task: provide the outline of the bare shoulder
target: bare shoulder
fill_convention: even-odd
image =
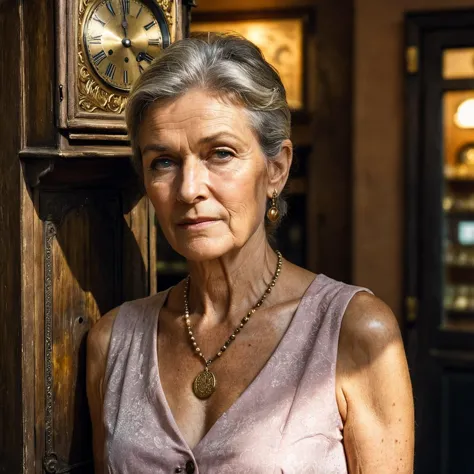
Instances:
[[[94,362],[104,362],[107,356],[113,325],[116,317],[121,307],[118,307],[113,309],[100,318],[89,331],[87,339],[87,345],[88,359]]]
[[[343,317],[339,339],[336,374],[337,392],[338,403],[341,415],[345,420],[347,413],[349,400],[361,400],[370,394],[380,393],[380,387],[389,387],[391,382],[397,381],[400,388],[405,383],[408,391],[409,377],[403,343],[398,323],[391,309],[380,299],[366,292],[360,292],[355,295],[350,302]]]
[[[383,301],[367,292],[359,292],[352,299],[347,308],[342,321],[339,343],[339,355],[355,363],[367,361],[367,358],[371,358],[387,348],[389,345],[402,343],[401,335],[398,323],[392,311]]]
[[[349,304],[343,318],[340,335],[336,373],[336,397],[340,414],[344,425],[344,446],[350,472],[402,473],[413,474],[414,417],[413,400],[410,377],[402,340],[397,320],[388,306],[378,298],[363,291],[355,295]]]

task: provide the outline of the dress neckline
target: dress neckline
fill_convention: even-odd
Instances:
[[[268,370],[277,353],[285,349],[285,346],[290,342],[290,337],[303,313],[302,309],[303,303],[311,295],[315,293],[315,289],[319,284],[320,280],[324,278],[324,274],[317,274],[308,287],[301,298],[299,303],[287,328],[279,342],[261,369],[250,383],[226,411],[224,411],[196,445],[192,449],[188,444],[183,435],[176,421],[166,398],[161,381],[159,371],[158,348],[159,315],[172,287],[166,290],[162,293],[156,311],[151,338],[152,356],[150,363],[149,378],[150,396],[158,401],[160,407],[164,410],[168,423],[182,443],[190,453],[196,454],[212,436],[224,419],[240,408],[243,403],[249,398],[251,393],[260,380]]]

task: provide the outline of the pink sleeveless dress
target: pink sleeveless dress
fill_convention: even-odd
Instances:
[[[342,318],[350,300],[357,292],[366,290],[341,283],[319,274],[304,295],[287,330],[273,354],[254,380],[237,400],[218,420],[194,449],[190,449],[180,432],[168,405],[160,383],[157,355],[158,316],[168,292],[123,304],[115,320],[112,332],[105,377],[104,421],[106,430],[105,463],[107,473],[122,474],[194,473],[199,474],[304,474],[347,474],[346,461],[342,441],[342,422],[338,410],[335,393],[335,373],[339,334]]]

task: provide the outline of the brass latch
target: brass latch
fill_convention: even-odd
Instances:
[[[414,46],[411,46],[406,49],[406,69],[409,74],[417,74],[419,70],[419,52],[418,47]]]
[[[418,315],[418,300],[416,297],[412,296],[408,296],[405,300],[406,308],[406,317],[408,322],[412,323],[416,322]]]

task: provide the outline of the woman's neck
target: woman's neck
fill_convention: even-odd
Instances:
[[[277,264],[277,256],[268,243],[265,232],[263,236],[253,236],[243,248],[215,260],[202,262],[190,262],[190,290],[189,299],[191,312],[197,312],[203,315],[212,326],[227,319],[240,319],[244,313],[253,307],[262,296],[274,275]]]

